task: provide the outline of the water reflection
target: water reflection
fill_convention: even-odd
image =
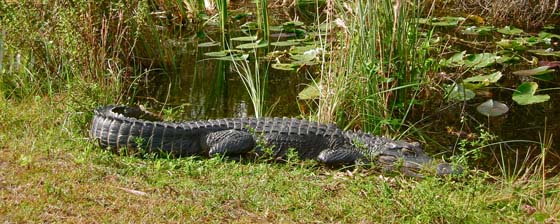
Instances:
[[[213,48],[198,48],[194,47],[190,49],[198,52],[194,54],[190,53],[183,56],[178,64],[180,65],[175,74],[163,74],[155,72],[151,75],[158,77],[145,83],[138,97],[158,108],[169,107],[167,108],[181,107],[184,113],[183,120],[230,117],[246,117],[254,115],[250,99],[240,77],[233,69],[233,65],[227,61],[211,60],[204,57],[203,53],[217,50]],[[268,76],[267,91],[265,95],[265,107],[273,110],[264,113],[273,116],[299,116],[297,101],[297,95],[309,81],[304,74],[298,74],[297,72],[283,71],[268,68]],[[266,61],[260,73],[266,74]],[[282,105],[276,107],[273,105]]]

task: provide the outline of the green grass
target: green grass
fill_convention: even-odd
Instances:
[[[0,208],[0,221],[19,222],[159,222],[164,221],[195,222],[338,222],[351,223],[362,222],[458,223],[527,222],[541,219],[556,220],[560,219],[560,180],[556,177],[543,181],[536,176],[511,182],[495,180],[481,173],[473,173],[466,178],[457,180],[430,178],[419,180],[400,177],[382,177],[376,172],[367,170],[339,171],[317,166],[312,162],[267,163],[257,162],[240,163],[224,161],[218,158],[209,159],[187,158],[174,159],[154,158],[143,159],[116,155],[103,150],[87,139],[87,131],[83,126],[92,115],[91,108],[76,109],[71,106],[76,101],[66,94],[58,94],[51,97],[30,97],[17,102],[0,98],[0,148],[0,196],[3,202]],[[537,209],[532,215],[527,215],[526,208]]]

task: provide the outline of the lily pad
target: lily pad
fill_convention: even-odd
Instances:
[[[558,34],[554,34],[542,31],[538,34],[539,37],[544,39],[545,38],[556,38],[560,39],[560,35]]]
[[[539,61],[539,66],[548,66],[550,68],[560,68],[560,61]]]
[[[524,45],[529,46],[534,46],[538,44],[543,42],[543,40],[541,38],[533,36],[529,37],[519,37],[514,39],[516,40]]]
[[[453,55],[453,56],[448,59],[444,59],[440,60],[439,64],[443,66],[450,67],[458,67],[464,65],[464,62],[463,57],[465,56],[466,52],[467,51],[463,51]]]
[[[475,26],[470,26],[461,31],[462,34],[469,35],[487,35],[491,34],[492,31],[496,29],[492,26],[483,26],[479,27]]]
[[[297,41],[289,40],[287,41],[283,41],[275,42],[271,43],[271,45],[281,47],[288,46],[292,46],[297,45],[300,43]]]
[[[318,99],[320,95],[320,92],[318,86],[314,84],[310,85],[309,85],[298,94],[298,98],[303,100],[307,100]]]
[[[461,84],[453,84],[455,85],[451,85],[446,88],[448,94],[448,98],[451,100],[462,101],[467,101],[475,97],[476,94],[471,90],[467,88],[466,88]]]
[[[290,53],[295,54],[303,54],[311,50],[317,49],[317,47],[313,45],[306,45],[304,46],[297,46],[291,49],[290,48]]]
[[[249,13],[247,13],[243,12],[245,13],[240,13],[236,15],[233,15],[232,18],[236,20],[240,20],[244,18],[246,18],[252,15],[254,13],[247,12]]]
[[[479,54],[475,54],[469,55],[466,57],[464,62],[465,66],[475,68],[481,68],[489,66],[497,62],[498,57],[496,54],[492,53],[481,53]]]
[[[304,62],[309,62],[314,60],[315,59],[315,55],[311,54],[303,54],[299,55],[293,55],[290,57],[294,60]]]
[[[269,26],[269,30],[273,32],[281,32],[283,29],[281,25],[279,26]]]
[[[236,46],[236,48],[241,49],[253,49],[266,47],[268,46],[268,42],[266,41],[258,41],[256,42],[255,42],[243,44]]]
[[[204,53],[205,56],[214,57],[224,57],[230,55],[240,55],[244,52],[240,50],[224,50],[222,51],[210,52]]]
[[[271,39],[283,39],[297,37],[297,34],[292,32],[274,32],[276,33],[271,33],[270,36]]]
[[[554,51],[554,49],[552,48],[547,48],[549,49],[544,49],[528,50],[528,52],[534,53],[534,54],[543,56],[547,56],[560,57],[560,51]]]
[[[241,25],[240,27],[242,30],[251,31],[256,31],[258,28],[258,24],[255,22],[248,22],[246,23]]]
[[[513,74],[523,76],[535,76],[542,75],[550,73],[551,73],[555,70],[550,69],[550,67],[548,66],[541,66],[536,68],[527,70],[521,70],[513,72]]]
[[[545,102],[549,100],[550,96],[546,94],[539,95],[535,95],[538,85],[536,82],[525,82],[518,86],[518,87],[514,93],[513,94],[512,99],[517,103],[520,105],[526,105]]]
[[[418,20],[419,23],[424,24],[435,26],[456,26],[461,22],[466,20],[466,18],[462,17],[451,17],[447,16],[449,17],[444,17],[429,19],[422,19]]]
[[[218,51],[216,52],[210,52],[204,53],[205,56],[212,57],[224,57],[228,55],[226,52],[222,51]]]
[[[505,26],[505,27],[498,29],[497,32],[508,35],[518,35],[523,33],[525,32],[521,29],[515,27],[509,26]]]
[[[503,39],[497,42],[496,43],[496,44],[504,49],[506,49],[514,51],[522,51],[526,50],[527,47],[522,43],[517,40]]]
[[[243,37],[239,37],[231,38],[231,40],[236,41],[255,41],[257,40],[257,36],[241,36]]]
[[[509,111],[509,110],[508,106],[503,103],[489,99],[489,100],[481,104],[476,108],[478,112],[486,116],[493,117],[502,115]]]
[[[204,48],[202,47],[208,47],[219,46],[220,44],[219,42],[213,41],[211,42],[207,42],[198,44],[198,47]]]
[[[297,70],[299,67],[299,65],[297,64],[279,63],[274,63],[276,64],[272,64],[271,67],[278,70],[293,71]]]
[[[509,63],[516,63],[521,59],[517,56],[503,55],[497,57],[496,62],[500,64]]]
[[[245,54],[241,55],[232,55],[221,57],[215,58],[216,60],[227,61],[243,61],[248,59],[249,55],[248,54]]]
[[[487,75],[480,75],[472,77],[467,78],[462,81],[472,83],[475,82],[480,82],[486,85],[497,82],[502,77],[502,73],[500,71]]]
[[[300,27],[304,25],[304,23],[299,21],[290,21],[282,24],[282,26],[283,30],[288,32],[292,32],[297,28],[295,27]]]

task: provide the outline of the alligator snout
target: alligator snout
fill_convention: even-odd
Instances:
[[[461,166],[448,163],[441,163],[437,165],[436,170],[436,175],[440,176],[453,175],[457,175],[462,174],[464,170]]]

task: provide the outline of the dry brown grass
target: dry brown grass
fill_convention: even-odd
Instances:
[[[437,7],[435,12],[437,15],[439,10],[446,15],[458,15],[469,14],[481,16],[486,18],[486,23],[496,25],[515,25],[523,28],[530,29],[541,27],[548,23],[554,23],[560,26],[560,16],[554,16],[560,9],[560,0],[483,0],[445,1],[431,0],[427,2],[434,2]]]

